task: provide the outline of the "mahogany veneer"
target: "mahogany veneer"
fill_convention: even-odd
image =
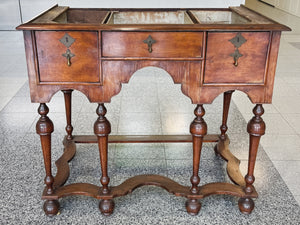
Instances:
[[[24,31],[25,46],[31,97],[32,102],[41,103],[38,111],[40,118],[36,126],[36,131],[40,135],[46,173],[45,182],[46,186],[42,198],[46,200],[44,204],[44,210],[47,215],[56,215],[59,211],[59,198],[71,195],[85,195],[100,199],[99,208],[104,215],[110,215],[114,208],[114,198],[125,195],[144,185],[157,185],[178,196],[187,197],[186,208],[191,215],[197,215],[201,207],[199,199],[216,194],[225,194],[239,196],[239,208],[242,213],[250,214],[254,207],[253,199],[258,195],[253,185],[255,163],[260,137],[265,133],[265,124],[261,117],[264,112],[262,104],[271,102],[281,31],[286,31],[290,29],[250,10],[243,6],[226,9],[73,9],[56,5],[42,14],[17,28]],[[123,83],[127,83],[134,72],[146,66],[156,66],[167,71],[175,83],[181,84],[181,90],[197,106],[194,112],[195,117],[190,126],[190,135],[110,136],[111,126],[106,117],[106,109],[103,103],[109,103],[112,97],[120,92]],[[120,185],[113,187],[109,185],[110,178],[107,169],[108,142],[114,143],[157,142],[193,142],[193,165],[191,165],[191,186],[183,186],[168,178],[156,175],[141,175],[130,178]],[[247,94],[251,101],[256,105],[253,110],[254,116],[249,122],[247,128],[250,138],[248,170],[244,178],[239,169],[239,160],[229,151],[229,138],[226,134],[229,109],[231,97],[234,90],[240,90]],[[101,186],[84,183],[64,185],[68,178],[70,171],[68,163],[76,154],[76,143],[98,143],[102,175],[100,179]],[[64,92],[66,111],[66,136],[64,140],[64,152],[60,159],[56,161],[57,175],[53,177],[51,166],[51,134],[54,130],[53,123],[47,115],[49,111],[46,103],[50,101],[53,95],[60,90]],[[90,101],[98,103],[97,113],[98,117],[94,125],[95,136],[72,136],[71,95],[73,90],[81,91]],[[215,153],[223,157],[227,162],[227,172],[233,183],[211,183],[200,186],[199,165],[203,142],[216,142]],[[223,115],[219,135],[207,135],[204,104],[208,104],[224,92]]]

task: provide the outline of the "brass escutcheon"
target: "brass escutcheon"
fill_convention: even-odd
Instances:
[[[237,33],[235,37],[229,40],[233,45],[234,45],[235,49],[234,53],[230,54],[230,56],[232,56],[234,60],[233,66],[234,65],[236,68],[238,65],[238,59],[244,55],[239,52],[239,47],[241,47],[247,40],[243,37],[241,33],[239,33],[241,32]]]
[[[148,49],[149,53],[152,53],[152,44],[156,43],[156,39],[155,41],[151,36],[150,34],[147,39],[143,41],[144,43],[148,45]]]

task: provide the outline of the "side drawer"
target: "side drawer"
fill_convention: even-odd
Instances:
[[[37,31],[35,34],[37,50],[37,55],[39,74],[39,82],[41,83],[45,82],[50,83],[62,82],[71,83],[98,83],[101,81],[100,76],[99,61],[98,32],[66,31]],[[68,63],[68,57],[69,59],[69,66]]]
[[[235,32],[231,33],[221,32],[209,32],[207,38],[206,63],[205,61],[204,80],[204,84],[229,83],[264,84],[266,70],[267,60],[270,38],[270,32],[240,32],[242,33]]]
[[[160,58],[187,58],[202,57],[203,32],[109,32],[104,31],[102,34],[102,57],[137,57]],[[149,51],[149,47],[147,43],[147,39],[153,42],[151,48],[152,51]]]

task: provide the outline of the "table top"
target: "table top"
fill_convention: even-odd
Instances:
[[[274,31],[288,31],[291,29],[249,9],[242,5],[239,7],[233,7],[218,9],[191,8],[185,9],[165,9],[161,8],[157,9],[152,8],[150,9],[121,9],[95,8],[91,9],[85,8],[70,8],[66,6],[60,6],[56,5],[29,21],[17,27],[17,29],[24,30],[51,30],[62,29],[85,30],[130,30],[187,30],[191,31],[198,30],[230,30],[240,30],[259,31],[263,30]]]

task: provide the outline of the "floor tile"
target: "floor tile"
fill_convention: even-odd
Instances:
[[[2,111],[8,113],[12,112],[19,113],[27,113],[29,112],[38,114],[37,113],[38,105],[37,103],[33,104],[31,103],[30,98],[26,97],[13,97],[5,107]]]
[[[1,98],[0,103],[0,111],[8,104],[11,99],[10,95],[9,97],[0,97]]]
[[[278,111],[282,113],[299,113],[300,111],[300,105],[299,103],[300,95],[297,99],[297,94],[295,94],[293,98],[284,97],[280,97],[278,96],[273,98],[273,104]]]
[[[159,113],[159,104],[158,99],[156,96],[150,97],[152,96],[142,97],[144,96],[135,97],[131,97],[123,96],[121,103],[121,109],[122,113],[139,112],[144,112]]]
[[[148,80],[146,79],[143,81],[145,82],[137,83],[122,84],[122,89],[120,94],[122,94],[125,96],[136,97],[136,93],[139,93],[139,96],[142,97],[156,97],[157,99],[157,87],[156,83],[146,82]],[[143,79],[134,79],[138,81]]]
[[[164,113],[161,115],[162,125],[162,130],[163,134],[190,134],[189,130],[189,126],[195,116],[193,114],[189,113],[190,114],[184,113]]]
[[[165,156],[167,160],[172,159],[191,159],[193,155],[193,152],[192,143],[166,143],[164,144],[165,152]]]
[[[299,205],[300,205],[300,195],[295,195],[295,198]]]
[[[165,148],[165,152],[166,156],[165,156],[167,160],[177,160],[184,159],[184,160],[188,159],[192,159],[193,155],[193,148],[192,143],[166,143],[164,144]],[[214,159],[218,158],[215,156],[214,149],[215,143],[208,143],[204,142],[202,146],[201,155],[201,160]]]
[[[283,80],[288,84],[298,84],[300,83],[300,79],[299,72],[285,72],[281,73],[276,73],[276,77],[277,75],[281,77],[282,77]]]
[[[272,161],[273,160],[300,160],[300,139],[298,135],[267,135],[269,134],[265,135],[261,138],[261,144],[263,145],[264,149]]]
[[[183,94],[181,90],[181,86],[180,84],[164,83],[159,83],[157,89],[158,87],[158,97],[160,100],[164,100],[165,98],[170,97],[178,98],[187,97],[187,96]],[[190,102],[191,104],[191,101]]]
[[[300,114],[285,114],[284,112],[283,116],[294,130],[299,134],[300,134]]]
[[[121,134],[161,134],[162,130],[161,125],[160,114],[158,113],[122,113],[121,111],[119,120],[118,133]]]
[[[199,175],[201,178],[200,185],[202,185],[211,182],[223,182],[224,180],[225,174],[227,177],[224,167],[226,164],[224,160],[219,158],[220,159],[208,160],[201,160],[200,162],[200,166]],[[179,159],[177,160],[167,160],[168,176],[170,178],[183,185],[190,185],[190,178],[192,174],[193,165],[192,163],[192,159],[182,160],[183,159]]]
[[[156,174],[165,176],[167,175],[166,168],[166,161],[163,159],[125,159],[115,158],[114,160],[114,164],[115,168],[113,174],[114,172],[114,178],[118,177],[121,179],[117,182],[119,183],[131,177],[136,175],[147,174]]]
[[[190,99],[186,97],[182,96],[180,98],[176,97],[167,97],[160,100],[160,104],[159,106],[160,110],[162,113],[165,112],[184,113],[193,113],[194,110],[196,106],[193,104],[191,104]]]
[[[286,83],[282,84],[279,83],[274,85],[274,91],[275,89],[273,96],[273,103],[274,105],[274,101],[278,99],[279,100],[283,98],[287,99],[292,98],[296,96],[297,96],[297,91],[291,85]]]
[[[300,180],[298,179],[294,179],[300,176],[300,161],[273,161],[274,164],[276,168],[285,182],[288,186],[291,192],[295,195],[299,195]]]
[[[115,154],[114,157],[117,158],[138,159],[164,159],[165,157],[165,151],[164,146],[163,144],[147,143],[130,143],[126,144],[116,144]]]

